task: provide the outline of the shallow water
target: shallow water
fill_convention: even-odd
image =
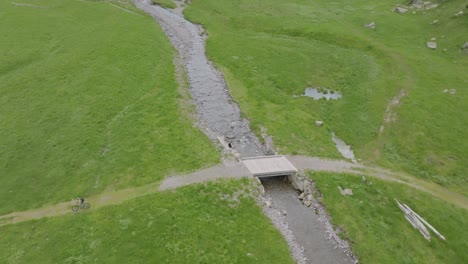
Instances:
[[[305,257],[307,258],[306,263],[316,264],[331,263],[335,264],[346,263],[352,263],[352,260],[346,255],[345,251],[341,249],[328,238],[327,229],[320,219],[320,215],[316,213],[314,209],[306,207],[298,198],[298,191],[296,191],[285,177],[273,177],[269,178],[261,178],[261,180],[266,192],[272,199],[272,206],[278,210],[285,213],[285,219],[297,242],[303,247]]]
[[[332,140],[335,144],[337,149],[341,154],[344,158],[350,159],[351,161],[356,162],[354,153],[351,149],[351,146],[347,145],[344,141],[336,136],[334,132],[332,132]]]
[[[310,97],[316,100],[318,100],[324,98],[327,100],[336,100],[341,98],[342,96],[341,94],[335,91],[329,89],[325,89],[326,93],[319,91],[319,89],[317,88],[306,88],[303,96]]]

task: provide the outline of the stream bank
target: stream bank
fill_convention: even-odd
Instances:
[[[206,35],[202,27],[186,20],[182,14],[184,6],[178,1],[174,1],[179,6],[173,11],[152,4],[150,0],[134,0],[137,7],[141,9],[153,17],[163,29],[180,56],[175,61],[180,61],[184,65],[176,65],[176,70],[185,69],[191,95],[197,111],[197,125],[213,142],[223,150],[224,157],[233,155],[237,158],[257,156],[262,156],[269,152],[271,147],[266,147],[262,145],[257,137],[250,129],[249,121],[241,116],[240,108],[230,95],[223,76],[206,57],[205,43]],[[271,179],[263,179],[262,183],[265,193],[261,195],[259,203],[262,207],[264,213],[278,229],[288,244],[292,256],[297,263],[352,263],[343,249],[336,246],[326,234],[327,230],[323,222],[319,221],[313,210],[304,206],[298,199],[297,191],[287,182],[281,182],[282,177]],[[178,72],[179,76],[185,74]]]

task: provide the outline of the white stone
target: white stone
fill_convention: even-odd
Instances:
[[[319,120],[315,121],[316,126],[320,126],[319,127],[323,125],[323,123],[325,122]]]
[[[305,193],[303,193],[305,192],[301,193],[298,197],[301,201],[302,200],[305,198]]]
[[[394,10],[394,12],[398,13],[402,13],[403,14],[409,11],[408,10],[408,9],[401,7],[396,7]]]
[[[375,29],[376,25],[376,23],[375,22],[371,22],[371,23],[364,25],[364,27],[372,29]]]
[[[437,47],[437,43],[430,41],[428,42],[427,43],[427,47],[431,49],[436,49]]]

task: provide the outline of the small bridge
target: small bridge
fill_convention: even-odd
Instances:
[[[292,175],[298,172],[298,171],[294,166],[285,156],[281,155],[274,155],[270,156],[263,156],[243,158],[242,161],[243,163],[252,174],[253,176],[258,177],[268,177],[283,176]]]

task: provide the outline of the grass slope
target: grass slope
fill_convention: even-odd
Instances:
[[[240,190],[250,190],[249,180],[245,179],[241,181],[227,181],[181,188],[174,192],[170,191],[140,198],[118,206],[114,206],[94,211],[0,227],[2,248],[0,255],[0,263],[276,263],[280,264],[293,263],[288,252],[288,247],[277,230],[273,227],[252,198],[245,197],[236,202],[231,199],[220,199],[225,195],[232,197],[233,192]]]
[[[175,3],[171,0],[153,0],[151,1],[155,4],[161,5],[163,7],[173,9],[177,7]]]
[[[205,26],[209,35],[207,47],[208,55],[222,68],[233,95],[258,133],[263,125],[273,137],[282,152],[340,158],[331,140],[330,132],[333,131],[353,147],[358,157],[368,162],[406,171],[467,194],[468,143],[464,137],[468,119],[467,94],[464,88],[468,86],[466,75],[468,60],[460,49],[468,33],[468,16],[453,17],[460,10],[465,10],[466,0],[443,1],[438,8],[424,12],[401,14],[393,13],[391,8],[402,2],[393,0],[374,1],[364,0],[351,1],[299,0],[194,0],[185,13],[188,18]],[[314,101],[309,98],[293,96],[302,94],[307,86],[327,87],[343,93],[343,99],[336,101]],[[396,122],[386,124],[383,134],[379,136],[379,130],[384,119],[387,103],[403,89],[407,94],[396,109]],[[432,37],[436,37],[439,48],[432,51],[424,46]],[[375,30],[367,29],[363,25],[375,20],[377,26]],[[314,120],[325,120],[325,126],[317,128]],[[443,89],[457,89],[457,94],[442,93]],[[438,23],[430,25],[436,18]]]
[[[169,173],[187,171],[218,161],[218,155],[208,139],[196,129],[179,109],[181,97],[178,93],[174,75],[173,50],[162,31],[156,25],[153,19],[141,13],[129,13],[103,2],[67,1],[44,0],[27,2],[48,8],[37,8],[26,6],[16,6],[9,2],[0,2],[0,30],[1,34],[0,53],[0,200],[7,202],[0,204],[0,214],[101,192],[105,188],[119,188],[130,185],[139,185],[159,180]]]
[[[453,206],[426,194],[400,184],[392,183],[371,179],[372,184],[363,183],[360,177],[342,174],[322,173],[312,173],[311,177],[316,183],[323,196],[323,201],[332,217],[332,222],[345,230],[345,235],[351,242],[352,250],[359,258],[361,263],[468,263],[468,252],[467,229],[468,211]],[[426,241],[420,233],[410,225],[395,202],[394,198],[408,205],[438,230],[447,240],[443,241],[431,233],[432,241]],[[353,189],[353,196],[342,196],[337,186]]]

